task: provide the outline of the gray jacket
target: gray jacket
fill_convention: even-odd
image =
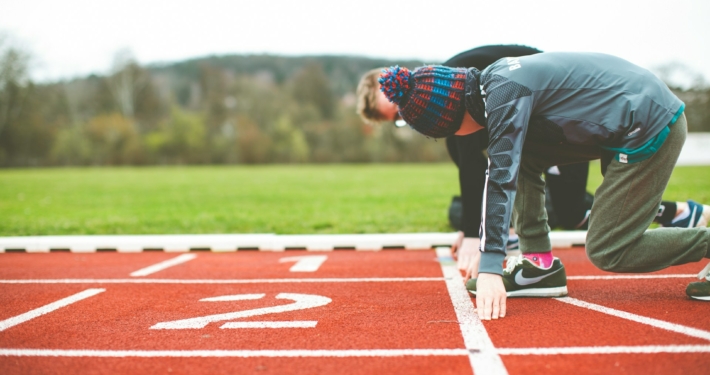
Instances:
[[[488,133],[489,166],[482,211],[480,272],[501,274],[516,189],[523,144],[526,138],[551,145],[562,144],[596,145],[616,153],[616,160],[629,163],[644,160],[652,155],[664,141],[670,125],[683,113],[684,105],[661,80],[648,71],[620,58],[598,53],[542,53],[529,56],[501,59],[482,71],[478,83],[473,74],[468,74],[466,92],[470,93],[477,82],[484,99]],[[466,95],[467,108],[472,112],[471,95]]]

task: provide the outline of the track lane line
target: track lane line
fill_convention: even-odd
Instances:
[[[247,322],[229,322],[224,324],[219,328],[224,329],[260,329],[264,328],[267,329],[290,328],[316,328],[318,321],[255,321],[253,322],[249,321]]]
[[[663,345],[659,346],[610,346],[588,347],[562,347],[540,348],[518,348],[496,349],[500,355],[561,355],[584,354],[649,354],[672,353],[710,353],[710,345]]]
[[[400,277],[398,278],[298,278],[276,279],[10,279],[0,280],[0,284],[254,284],[263,283],[267,284],[272,283],[330,283],[385,282],[438,282],[446,280],[442,277]]]
[[[198,255],[189,253],[187,254],[183,254],[178,256],[138,270],[131,273],[130,276],[136,277],[140,277],[149,275],[183,263],[185,263],[196,258]]]
[[[51,312],[74,303],[101,293],[105,291],[105,289],[88,289],[83,291],[41,307],[5,320],[0,321],[0,332],[17,325],[28,321]]]
[[[0,349],[0,356],[47,357],[180,357],[240,357],[244,358],[257,357],[386,357],[429,356],[464,356],[470,353],[465,349],[374,349],[352,350],[80,350],[48,349],[7,349]]]
[[[695,278],[698,276],[694,274],[662,274],[658,275],[609,275],[587,276],[567,276],[567,280],[610,280],[633,279],[656,279],[679,278]]]
[[[274,279],[149,279],[151,278],[143,279],[0,279],[0,284],[111,284],[243,284],[266,283],[319,283],[378,282],[432,282],[445,281],[447,277],[415,277],[381,278],[374,277],[372,278],[296,278]],[[568,276],[567,280],[602,280],[627,279],[630,277],[616,276]],[[640,278],[693,278],[697,275],[654,275]]]
[[[80,349],[54,349],[0,348],[0,356],[7,357],[112,357],[116,358],[137,357],[149,358],[176,357],[188,358],[197,357],[211,357],[215,358],[236,357],[247,358],[262,357],[279,358],[310,357],[319,357],[323,358],[332,357],[344,358],[351,357],[394,357],[465,356],[476,350],[458,349],[375,349],[331,350],[102,350]],[[683,354],[710,353],[710,345],[661,345],[657,346],[621,346],[575,347],[521,348],[498,348],[494,351],[499,355],[575,355],[608,354],[651,354],[674,353]]]
[[[639,323],[644,324],[693,337],[710,341],[710,332],[695,328],[685,326],[660,320],[646,317],[623,311],[595,304],[569,297],[563,297],[561,298],[555,298],[556,300],[576,306],[588,309]]]
[[[445,279],[447,289],[455,311],[474,374],[495,374],[508,375],[507,371],[486,330],[475,311],[470,295],[466,288],[456,264],[451,257],[450,247],[440,247],[435,250]]]

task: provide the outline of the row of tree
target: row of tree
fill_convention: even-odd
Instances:
[[[448,159],[444,145],[416,134],[408,128],[396,129],[392,126],[372,126],[364,124],[355,113],[355,87],[361,75],[371,68],[393,65],[419,66],[421,61],[393,61],[352,57],[289,57],[262,55],[209,57],[160,66],[141,67],[126,51],[117,54],[113,68],[109,74],[51,83],[34,83],[29,76],[30,56],[0,38],[0,166],[95,165],[116,165],[237,163],[426,162]],[[676,90],[687,105],[687,113],[691,131],[710,131],[710,88],[701,85],[691,90]]]
[[[333,63],[333,59],[344,62],[348,58],[290,58],[275,56],[250,56],[212,57],[164,66],[142,67],[125,51],[117,54],[112,72],[104,76],[93,75],[69,81],[38,84],[31,81],[28,69],[29,56],[18,49],[2,45],[0,40],[0,166],[189,164],[220,163],[294,163],[440,161],[447,157],[443,145],[413,134],[410,129],[396,130],[391,126],[372,126],[364,124],[355,113],[354,89],[360,74],[374,67],[399,63],[379,60],[359,59],[355,65]],[[328,74],[323,66],[332,66]]]

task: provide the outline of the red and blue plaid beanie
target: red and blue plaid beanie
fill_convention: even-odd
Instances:
[[[466,74],[466,68],[453,68],[441,66],[425,66],[416,69],[412,72],[405,68],[396,66],[383,70],[379,78],[380,88],[389,101],[398,105],[401,117],[414,129],[426,136],[434,138],[439,138],[451,136],[459,129],[465,113],[464,95]]]

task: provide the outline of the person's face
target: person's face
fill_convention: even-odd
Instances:
[[[381,116],[381,119],[388,121],[394,121],[399,118],[398,109],[397,105],[389,101],[385,95],[382,91],[378,90],[377,92],[376,107]]]

